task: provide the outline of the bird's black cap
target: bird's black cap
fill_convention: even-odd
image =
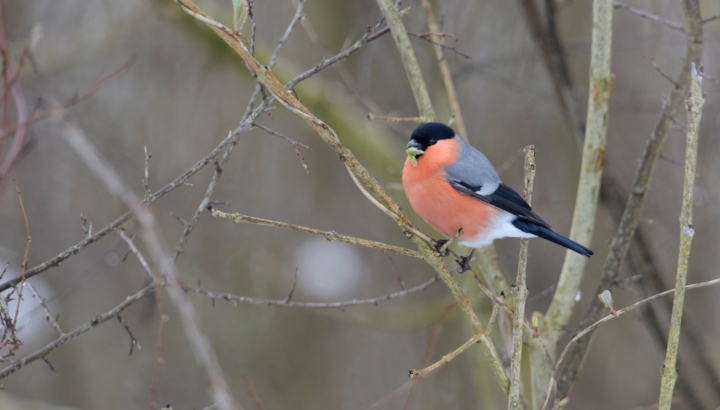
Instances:
[[[433,145],[440,140],[454,138],[455,134],[453,129],[441,123],[432,122],[421,125],[415,129],[411,136],[411,140],[414,140],[421,144],[423,149]]]

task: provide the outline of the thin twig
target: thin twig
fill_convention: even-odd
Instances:
[[[65,109],[90,96],[102,88],[107,84],[120,77],[131,68],[136,57],[132,56],[126,63],[117,70],[84,91],[60,103],[57,107],[53,106],[46,110],[36,113],[26,120],[20,123],[4,128],[0,136],[1,140],[11,135],[20,128],[24,128],[38,121],[49,117],[57,108]]]
[[[304,18],[302,11],[306,0],[300,0],[298,3],[295,14],[289,25],[287,27],[283,35],[277,44],[275,50],[272,55],[267,68],[272,69],[276,63],[279,52],[286,40],[288,39],[294,28],[300,20]]]
[[[49,321],[58,333],[59,336],[63,336],[64,334],[57,321],[51,312],[45,300],[38,292],[32,284],[28,282],[24,282],[23,286],[28,286],[32,291],[34,295],[38,300],[46,314],[46,320]]]
[[[150,183],[149,174],[149,161],[152,156],[152,154],[148,152],[147,147],[146,145],[144,148],[145,158],[145,162],[144,173],[145,177],[144,182],[144,187],[146,195],[150,195],[149,181]]]
[[[515,284],[511,291],[515,304],[514,308],[513,325],[513,345],[510,376],[510,391],[508,397],[508,409],[517,409],[520,405],[520,385],[523,337],[523,329],[525,322],[525,305],[528,293],[526,285],[527,258],[529,238],[521,239],[518,268]],[[531,202],[536,168],[535,163],[535,146],[529,146],[524,149],[525,155],[525,164],[524,168],[525,182],[524,199],[529,205]]]
[[[429,39],[428,36],[438,37],[441,34],[443,34],[443,37],[448,36],[453,37],[457,42],[457,38],[453,35],[449,34],[441,33],[426,33],[422,34],[407,32],[407,34],[414,37],[428,42],[434,45],[439,48],[445,49],[453,52],[457,54],[466,59],[471,59],[472,57],[458,50],[453,46],[448,46],[440,41]]]
[[[383,116],[372,114],[374,113],[369,113],[367,117],[371,121],[382,121],[394,123],[422,123],[429,122],[425,118],[421,117],[397,117]]]
[[[625,308],[615,311],[615,314],[610,314],[604,317],[585,328],[574,336],[568,343],[559,357],[554,369],[552,378],[546,391],[545,405],[541,408],[545,409],[548,406],[552,389],[558,379],[555,376],[558,372],[563,361],[572,347],[585,336],[596,328],[601,324],[613,319],[617,318],[630,311],[659,298],[675,293],[675,289],[670,289],[637,302]],[[685,290],[690,290],[720,284],[720,278],[712,280],[685,286]]]
[[[265,126],[261,124],[257,123],[253,123],[253,126],[259,128],[268,133],[279,137],[289,142],[294,146],[296,153],[300,159],[302,165],[307,174],[311,174],[307,166],[304,161],[304,156],[300,153],[299,147],[309,148],[309,146],[298,142]]]
[[[270,306],[278,306],[296,308],[319,309],[343,309],[350,306],[371,305],[377,305],[382,302],[403,297],[410,294],[422,291],[431,286],[440,280],[439,276],[434,276],[433,278],[417,286],[400,291],[369,299],[355,299],[346,301],[325,303],[321,302],[299,302],[288,300],[288,298],[278,300],[239,296],[235,294],[214,292],[195,287],[184,286],[184,291],[203,295],[213,299],[223,299],[235,303],[237,302],[250,304]]]
[[[675,383],[677,377],[676,362],[677,358],[688,268],[692,239],[695,233],[692,224],[692,218],[693,196],[695,184],[699,129],[703,106],[705,101],[702,94],[702,75],[693,63],[691,72],[690,89],[686,99],[687,115],[687,136],[684,181],[682,207],[680,217],[680,246],[678,260],[675,291],[665,361],[661,373],[661,387],[659,403],[659,410],[670,410]]]
[[[410,370],[410,378],[422,378],[426,376],[430,373],[447,364],[460,354],[479,341],[480,335],[476,334],[469,340],[457,349],[442,357],[442,359],[432,365],[420,370]]]
[[[430,0],[421,0],[422,7],[425,12],[429,30],[429,34],[434,43],[436,43],[435,52],[440,68],[449,102],[452,109],[454,119],[457,124],[460,137],[468,140],[469,136],[465,124],[454,83],[453,81],[448,62],[444,55],[443,48],[445,47],[444,43],[444,36],[440,37],[437,33],[441,32],[441,28],[437,23]],[[453,46],[452,50],[455,51]],[[464,57],[469,58],[469,56]]]
[[[278,227],[286,229],[294,230],[324,237],[330,241],[335,242],[341,242],[379,249],[417,258],[422,258],[421,253],[416,251],[379,242],[347,236],[333,231],[324,231],[292,224],[281,222],[239,214],[234,214],[226,213],[211,207],[210,211],[213,217],[229,219],[236,223],[247,223],[259,225]]]
[[[243,382],[246,386],[249,394],[252,398],[255,405],[256,410],[267,410],[262,400],[259,396],[255,387],[251,380],[243,373],[242,376]]]
[[[382,250],[382,252],[388,259],[392,265],[395,273],[396,279],[398,283],[401,290],[405,290],[405,285],[403,280],[402,279],[400,271],[395,261],[388,251],[384,250]]]
[[[127,322],[126,324],[119,313],[116,317],[120,323],[125,329],[131,339],[131,343],[129,351],[129,356],[132,356],[133,351],[135,346],[137,346],[139,350],[143,350],[141,346],[127,324]]]
[[[639,16],[658,23],[677,31],[684,32],[686,31],[682,25],[658,16],[627,5],[618,1],[613,1],[614,8],[622,9]]]
[[[22,359],[15,362],[1,371],[0,372],[0,380],[12,374],[37,360],[45,358],[50,353],[59,347],[79,336],[91,330],[96,326],[109,320],[114,318],[123,311],[137,301],[152,293],[154,289],[153,285],[149,285],[133,295],[128,297],[116,307],[105,313],[97,316],[90,321],[70,332],[60,337],[49,344]]]
[[[20,207],[24,220],[27,235],[25,249],[21,266],[21,284],[18,293],[18,301],[16,310],[13,322],[13,326],[16,326],[19,312],[20,308],[20,304],[22,301],[22,294],[26,277],[26,272],[29,248],[31,240],[28,218],[24,207],[20,189],[19,188],[14,178],[13,182],[15,186],[18,197]]]

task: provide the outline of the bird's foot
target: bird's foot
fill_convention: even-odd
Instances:
[[[456,260],[459,265],[459,269],[458,273],[461,274],[465,272],[466,271],[471,270],[470,263],[475,249],[473,248],[467,256],[459,256],[457,260]]]
[[[434,247],[436,254],[440,257],[446,257],[449,255],[449,251],[448,247],[447,247],[443,246],[449,241],[447,240],[440,239],[435,241]],[[444,251],[441,249],[444,247]]]

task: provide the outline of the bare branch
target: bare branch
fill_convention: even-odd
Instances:
[[[410,378],[421,378],[426,376],[430,373],[447,364],[460,354],[476,343],[478,343],[480,335],[476,334],[469,340],[461,346],[455,350],[444,356],[443,356],[441,360],[435,363],[430,366],[420,370],[410,370]]]
[[[325,303],[315,302],[298,302],[292,301],[287,298],[278,300],[249,297],[240,296],[227,293],[219,293],[205,290],[198,287],[184,287],[185,292],[197,293],[208,297],[212,299],[223,299],[227,301],[269,306],[279,306],[297,308],[320,309],[343,309],[350,306],[369,305],[377,305],[382,302],[403,297],[410,294],[424,290],[440,280],[439,276],[434,277],[420,285],[400,291],[369,299],[355,299],[347,301]]]
[[[517,409],[520,405],[520,385],[523,337],[523,327],[525,323],[525,305],[528,293],[526,285],[527,258],[529,238],[521,238],[518,268],[516,280],[511,292],[515,303],[513,319],[513,344],[510,380],[510,391],[508,397],[508,410]],[[529,146],[524,149],[525,155],[525,164],[524,168],[525,182],[524,199],[529,204],[531,203],[536,169],[535,162],[535,146]]]
[[[133,55],[126,63],[117,70],[84,91],[75,95],[59,104],[59,107],[50,107],[50,109],[37,113],[33,115],[25,121],[3,129],[0,139],[1,140],[11,135],[20,128],[25,128],[34,123],[50,116],[55,109],[65,109],[90,96],[102,88],[107,84],[120,77],[131,68],[134,62],[135,57]]]
[[[682,25],[658,16],[627,5],[618,1],[613,1],[614,8],[622,9],[639,16],[658,23],[677,31],[684,32],[686,31]]]
[[[632,310],[659,298],[675,293],[675,289],[670,289],[642,300],[615,312],[617,314],[610,314],[595,322],[578,333],[570,340],[559,357],[553,373],[553,376],[557,374],[564,359],[572,347],[579,341],[601,324],[618,317]],[[686,286],[684,290],[690,290],[720,284],[720,278]],[[547,408],[551,391],[557,379],[553,377],[546,391],[546,398],[545,405],[541,408]]]
[[[50,353],[59,347],[79,336],[89,331],[98,325],[116,317],[123,311],[137,301],[152,293],[154,290],[153,284],[145,288],[133,295],[128,297],[113,309],[103,314],[97,316],[90,321],[50,343],[44,347],[3,369],[0,373],[0,380],[10,375],[39,359],[43,359]]]
[[[681,326],[687,276],[692,239],[694,235],[692,220],[693,197],[695,184],[699,129],[703,106],[705,101],[702,94],[702,75],[693,63],[691,72],[690,89],[686,99],[687,115],[687,137],[683,197],[680,218],[680,246],[678,258],[675,292],[665,360],[661,373],[661,387],[659,403],[659,410],[670,410],[675,383],[677,376],[676,364]]]
[[[435,121],[436,117],[418,62],[409,40],[408,35],[401,18],[395,5],[391,0],[377,0],[377,3],[390,28],[404,67],[413,92],[420,116],[427,122]]]
[[[417,258],[423,258],[420,252],[407,249],[374,241],[343,235],[333,231],[323,231],[292,224],[281,222],[239,214],[230,214],[211,208],[210,211],[212,216],[222,218],[229,219],[236,223],[246,223],[277,227],[294,230],[324,237],[330,241],[335,242],[341,242],[379,249]]]
[[[276,63],[278,54],[284,43],[288,39],[294,28],[300,20],[304,18],[302,11],[306,0],[300,0],[298,3],[295,14],[280,40],[278,42],[268,65],[268,69],[272,69]]]
[[[34,295],[38,300],[46,314],[46,320],[49,321],[58,333],[58,335],[62,337],[64,334],[57,321],[51,312],[44,298],[40,295],[32,284],[28,282],[24,282],[22,286],[28,286],[32,291]]]
[[[421,124],[427,122],[424,117],[398,117],[382,116],[369,113],[367,117],[371,121],[384,121],[394,123],[419,123]]]
[[[442,76],[455,121],[456,121],[461,137],[467,140],[469,137],[461,110],[456,91],[450,70],[449,65],[442,49],[444,47],[444,36],[441,37],[438,33],[442,30],[436,21],[430,0],[422,0],[421,4],[426,15],[430,32],[425,34],[429,34],[434,43],[436,43],[435,51],[438,62],[440,66]],[[458,40],[453,36],[456,42]]]

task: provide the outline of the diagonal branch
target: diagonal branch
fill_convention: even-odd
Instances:
[[[226,213],[210,207],[208,207],[213,217],[225,218],[231,220],[236,223],[246,223],[260,225],[271,226],[294,230],[324,237],[332,242],[341,242],[383,250],[388,251],[407,256],[418,258],[423,258],[420,252],[375,241],[343,235],[333,231],[324,231],[292,224],[239,214],[234,214]]]

